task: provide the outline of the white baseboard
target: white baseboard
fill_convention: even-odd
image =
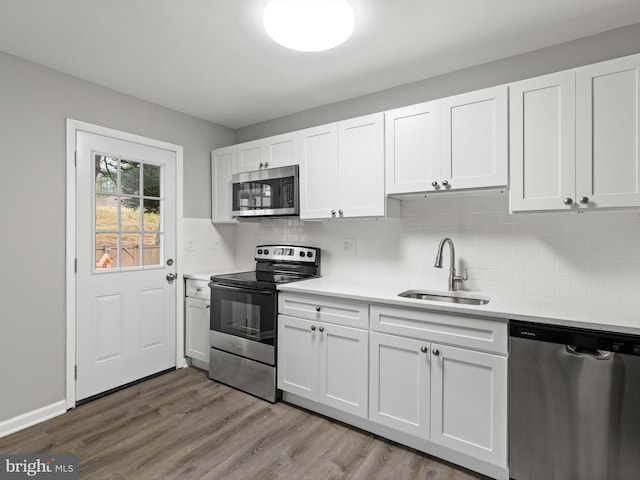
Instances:
[[[0,422],[0,438],[11,434],[54,417],[58,416],[66,412],[66,403],[65,399],[60,401]]]

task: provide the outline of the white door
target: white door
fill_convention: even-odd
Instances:
[[[369,416],[370,420],[397,430],[425,439],[429,439],[430,397],[430,364],[429,343],[413,339],[370,332],[370,403]]]
[[[281,167],[299,164],[299,157],[298,136],[298,132],[294,132],[266,138],[263,141],[263,150],[264,168],[272,168]]]
[[[317,323],[282,315],[278,315],[278,341],[277,352],[278,356],[277,387],[285,391],[316,401],[318,400],[318,352],[317,339],[319,334]]]
[[[386,193],[391,194],[420,192],[434,190],[431,182],[440,181],[440,118],[439,101],[433,101],[401,108],[385,112],[386,186]]]
[[[338,208],[338,152],[337,123],[312,128],[301,131],[299,139],[300,145],[300,219],[329,218],[337,215]]]
[[[577,115],[576,138],[576,200],[578,207],[613,207],[640,206],[640,55],[634,55],[576,69],[576,109]]]
[[[318,324],[318,330],[320,334],[319,349],[319,385],[318,400],[322,403],[367,419],[368,379],[368,331],[330,324]]]
[[[76,286],[76,400],[80,400],[176,366],[176,282],[167,277],[175,274],[176,233],[176,193],[175,188],[176,152],[79,131],[76,138],[77,163],[76,176],[76,241],[77,263]]]
[[[502,467],[506,467],[507,455],[507,358],[500,356],[447,346],[432,344],[432,367],[431,441]]]
[[[264,165],[264,161],[263,157],[264,153],[263,144],[263,140],[254,140],[256,141],[247,142],[236,146],[237,166],[237,173],[259,170]]]
[[[515,211],[540,210],[557,210],[574,208],[576,147],[575,142],[575,71],[569,71],[533,78],[509,85],[510,95],[510,210]]]
[[[441,175],[441,183],[445,188],[458,189],[494,187],[508,185],[508,111],[507,86],[500,86],[446,98],[441,101],[442,162]]]
[[[338,123],[338,215],[346,217],[385,216],[385,196],[384,185],[385,181],[384,164],[384,118],[382,113],[378,113],[344,121]]]

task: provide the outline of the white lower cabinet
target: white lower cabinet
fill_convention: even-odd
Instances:
[[[207,281],[187,279],[185,291],[186,295],[185,300],[185,356],[208,364],[209,360],[209,338],[210,310],[209,289]]]
[[[369,419],[394,429],[423,438],[428,438],[430,430],[429,420],[430,402],[430,366],[429,343],[412,339],[370,332],[370,402]]]
[[[507,357],[444,345],[431,344],[431,441],[495,465],[507,467]]]
[[[367,418],[368,352],[368,331],[349,327],[279,315],[278,320],[278,368],[277,385],[280,389],[361,417]]]

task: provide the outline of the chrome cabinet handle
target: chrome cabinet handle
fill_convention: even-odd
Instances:
[[[264,166],[265,165],[261,162],[260,161],[259,168],[263,168]]]
[[[311,325],[311,328],[310,326],[311,331],[315,331],[316,330],[316,326],[315,325]]]
[[[331,210],[331,215],[335,217],[336,216],[336,212],[335,210]]]
[[[442,181],[442,185],[446,187],[449,186],[449,182],[447,180],[443,180],[445,181]]]
[[[269,165],[269,162],[265,162],[264,166],[266,169]]]
[[[439,184],[438,183],[437,181],[434,181],[431,183],[433,187],[437,188]]]
[[[435,356],[439,356],[440,352],[437,348],[434,348],[432,351],[433,355]]]
[[[579,198],[579,203],[583,205],[588,204],[589,202],[589,198],[585,196]]]
[[[206,307],[206,309],[209,309],[210,308],[210,304],[207,304]]]
[[[564,205],[571,205],[573,203],[573,199],[569,197],[566,197],[563,201]]]
[[[319,332],[322,332],[320,333],[324,332],[324,327],[320,326],[319,328]]]
[[[427,353],[428,350],[426,346],[422,346],[420,349],[421,352],[423,353]]]
[[[315,309],[316,312],[320,312],[321,311],[321,307],[320,306],[316,306]]]
[[[344,213],[342,209],[341,208],[338,212],[340,216],[343,216],[343,212]]]

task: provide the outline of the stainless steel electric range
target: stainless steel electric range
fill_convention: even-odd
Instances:
[[[281,399],[281,392],[276,387],[277,295],[276,285],[320,276],[320,249],[311,247],[276,245],[262,245],[255,248],[256,270],[251,271],[212,276],[209,285],[211,289],[209,371],[210,378],[269,401],[276,402]]]

